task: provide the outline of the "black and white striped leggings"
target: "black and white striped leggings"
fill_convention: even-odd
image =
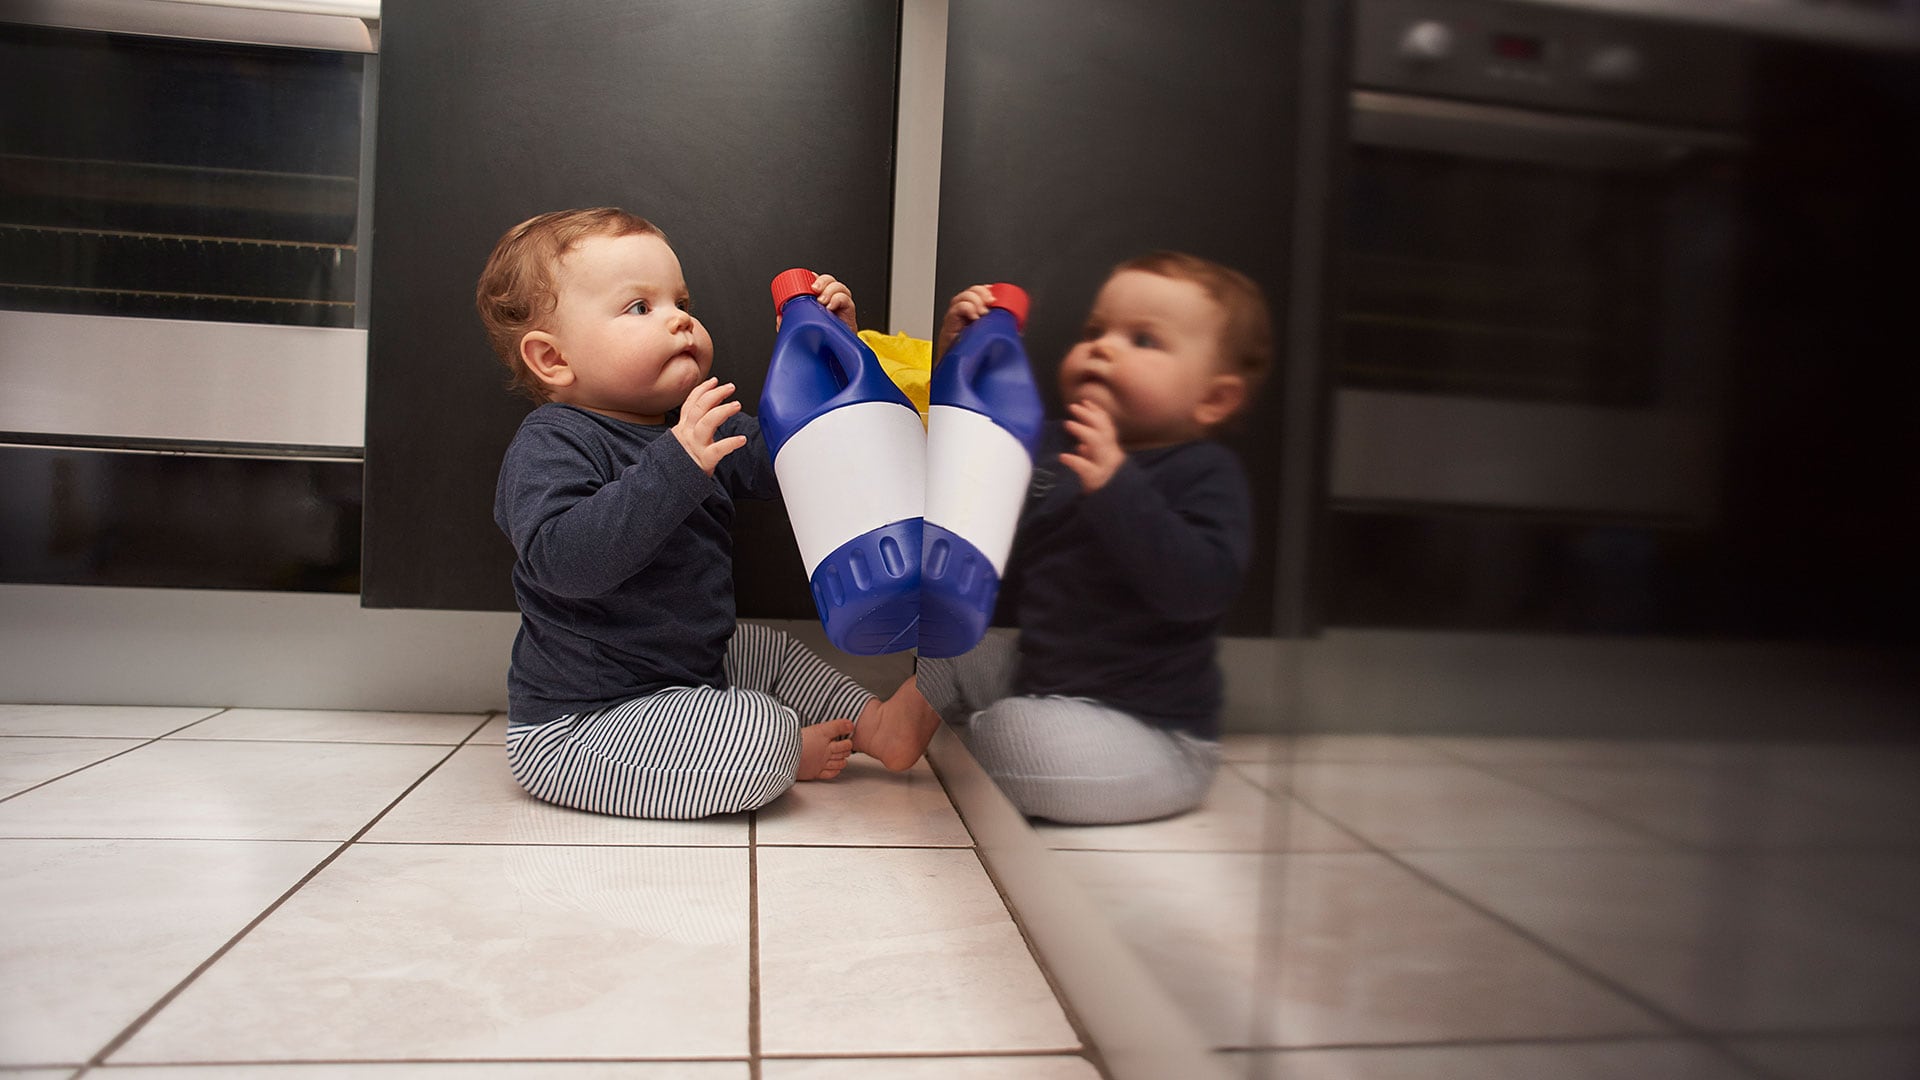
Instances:
[[[794,783],[800,750],[799,727],[832,719],[857,717],[874,696],[786,633],[765,625],[739,623],[724,661],[729,688],[693,687],[673,688],[604,709],[508,728],[507,751],[511,774],[534,797],[563,806],[620,816],[661,819],[686,819],[757,809],[780,796]]]

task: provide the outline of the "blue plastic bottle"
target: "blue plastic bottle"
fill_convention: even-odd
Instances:
[[[916,646],[921,585],[922,519],[926,496],[925,429],[914,406],[888,376],[871,350],[812,294],[813,271],[793,268],[772,279],[774,307],[781,320],[760,401],[758,414],[827,639],[848,654],[873,655],[901,651]]]
[[[989,624],[1027,490],[1043,424],[1043,409],[1021,337],[1028,306],[1026,292],[1015,285],[992,284],[993,307],[967,327],[934,366],[929,390],[927,499],[923,542],[919,654],[928,657],[951,657],[969,651],[981,640]]]

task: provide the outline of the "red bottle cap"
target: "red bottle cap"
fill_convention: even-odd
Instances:
[[[776,316],[791,298],[802,295],[812,295],[813,283],[818,275],[806,268],[793,268],[782,272],[772,279],[771,288]]]
[[[1023,332],[1029,308],[1029,299],[1025,289],[1009,283],[994,283],[989,286],[993,296],[990,306],[1006,310],[1015,317],[1017,329]]]

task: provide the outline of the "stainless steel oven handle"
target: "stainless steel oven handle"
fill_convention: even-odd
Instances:
[[[1745,150],[1745,140],[1727,132],[1662,127],[1628,122],[1369,91],[1354,91],[1351,95],[1351,140],[1361,145],[1600,171],[1659,173],[1702,153],[1733,154]]]
[[[271,4],[243,7],[226,4],[144,0],[13,0],[0,15],[0,22],[201,41],[300,48],[340,52],[375,53],[377,49],[373,32],[359,14],[366,6],[343,2],[334,6],[346,14],[328,14],[289,3],[277,11]],[[377,18],[378,6],[373,4],[370,17]]]

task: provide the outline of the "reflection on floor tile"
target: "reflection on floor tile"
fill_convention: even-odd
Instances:
[[[219,713],[219,708],[179,707],[47,705],[0,704],[0,735],[29,735],[67,737],[155,738]]]
[[[585,1080],[749,1080],[751,1070],[748,1062],[531,1062],[412,1062],[400,1064],[312,1064],[141,1066],[117,1068],[92,1075],[133,1080],[359,1080]]]
[[[1555,1080],[1763,1080],[1730,1060],[1723,1054],[1700,1044],[1672,1041],[1625,1040],[1608,1042],[1366,1049],[1271,1051],[1246,1055],[1259,1060],[1264,1080],[1540,1080],[1551,1077]]]
[[[349,849],[221,959],[112,1057],[114,1063],[227,1061],[744,1056],[746,1052],[748,857],[743,849],[690,848],[357,846]]]
[[[0,973],[0,1063],[84,1063],[328,855],[331,845],[307,843],[229,843],[198,841],[0,839]]]
[[[82,738],[0,737],[0,799],[141,745],[145,740],[128,739]]]
[[[1786,1080],[1911,1080],[1920,1076],[1920,1035],[1900,1036],[1837,1036],[1733,1040],[1732,1051],[1765,1069],[1771,1076]]]
[[[1193,1003],[1191,1015],[1220,1046],[1286,1046],[1663,1033],[1665,1026],[1636,1006],[1543,952],[1512,931],[1377,855],[1281,855],[1060,852],[1073,874],[1179,1000]],[[1258,1005],[1251,999],[1261,956],[1271,955],[1279,974],[1272,1001]],[[1269,881],[1284,889],[1278,908],[1264,907],[1260,889]]]
[[[757,853],[762,1051],[786,1056],[914,1052],[985,1053],[1031,1050],[1078,1050],[1078,1040],[973,850],[762,847]]]
[[[748,843],[748,819],[745,813],[688,821],[654,821],[597,814],[552,805],[533,798],[511,777],[502,746],[468,745],[458,751],[387,814],[362,838],[368,843],[464,843],[588,845],[743,846]]]
[[[1738,863],[1772,886],[1798,892],[1851,913],[1888,922],[1920,934],[1920,853],[1864,850],[1860,851],[1814,851],[1760,852],[1741,855]]]
[[[1099,1080],[1099,1072],[1086,1059],[1074,1056],[1043,1055],[1039,1056],[951,1057],[928,1059],[850,1059],[766,1060],[761,1067],[762,1080]]]
[[[0,804],[0,836],[56,836],[345,840],[369,822],[449,750],[443,747],[329,743],[258,743],[161,740]]]
[[[1111,826],[1065,826],[1048,823],[1035,824],[1042,842],[1055,849],[1198,851],[1360,851],[1364,845],[1321,815],[1291,799],[1285,802],[1284,837],[1275,832],[1282,822],[1273,814],[1270,797],[1238,772],[1239,765],[1222,766],[1202,806],[1192,812],[1157,821]]]
[[[486,719],[480,714],[369,712],[350,711],[231,709],[178,734],[175,738],[202,739],[372,742],[458,745]]]
[[[1437,852],[1408,855],[1408,861],[1607,977],[1692,1024],[1711,1032],[1817,1030],[1920,1025],[1920,938],[1849,918],[1844,911],[1750,875],[1734,860],[1685,853]]]
[[[905,772],[892,773],[872,758],[856,754],[841,775],[832,781],[800,783],[756,815],[756,839],[759,844],[780,845],[893,846],[906,847],[928,846],[971,847],[972,840],[934,773],[924,759]]]
[[[1660,840],[1470,766],[1309,763],[1292,766],[1293,790],[1302,801],[1368,840],[1389,850],[1508,848],[1652,848],[1662,846]]]

